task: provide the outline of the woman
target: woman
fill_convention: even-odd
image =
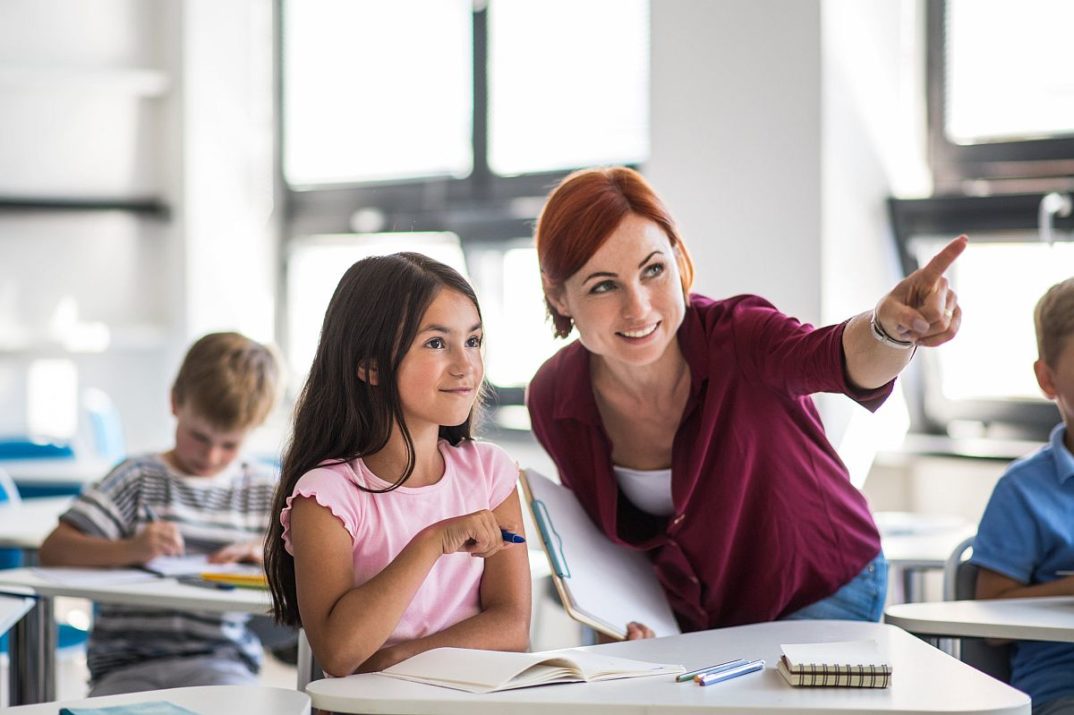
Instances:
[[[666,207],[639,174],[623,167],[580,171],[566,178],[550,195],[537,224],[536,240],[547,306],[559,338],[577,328],[580,338],[546,361],[531,382],[527,399],[534,432],[593,521],[613,541],[647,552],[684,631],[789,618],[880,619],[888,578],[878,533],[864,498],[849,482],[847,471],[827,439],[811,393],[842,392],[872,411],[880,406],[918,346],[936,346],[953,338],[962,315],[943,273],[967,245],[965,236],[954,240],[927,265],[902,281],[871,310],[837,325],[814,329],[782,314],[762,298],[746,295],[718,301],[689,293],[695,269]],[[652,635],[643,624],[629,624],[628,638]]]

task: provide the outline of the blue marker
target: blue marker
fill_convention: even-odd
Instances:
[[[702,674],[695,677],[695,682],[702,686],[707,686],[735,678],[746,674],[763,670],[765,666],[765,660],[759,659],[724,671]]]
[[[501,528],[501,534],[503,541],[510,543],[525,543],[525,538],[522,536],[514,533],[505,529]]]
[[[679,674],[676,678],[676,682],[684,682],[695,679],[695,677],[706,674],[717,672],[722,672],[748,663],[747,659],[736,659],[715,665],[705,667]]]

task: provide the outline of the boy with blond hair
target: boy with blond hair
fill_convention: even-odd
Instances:
[[[974,544],[972,562],[980,567],[976,590],[977,598],[1011,598],[1074,595],[1074,576],[1058,574],[1074,569],[1074,338],[1074,277],[1051,287],[1038,302],[1034,313],[1039,355],[1034,367],[1041,391],[1058,406],[1062,422],[1052,431],[1049,443],[1035,453],[1013,463],[998,482],[985,511]],[[1018,641],[1013,644],[1011,662],[1012,685],[1031,695],[1034,715],[1074,714],[1074,644]]]
[[[216,333],[203,336],[188,350],[171,390],[171,409],[176,419],[175,444],[170,450],[128,458],[77,499],[39,550],[42,564],[53,566],[139,566],[161,555],[206,554],[211,562],[262,561],[262,543],[270,518],[275,477],[269,468],[239,456],[247,433],[263,423],[276,401],[281,369],[272,350],[237,333]],[[100,605],[87,649],[92,696],[192,685],[236,684],[254,681],[261,664],[261,643],[246,627],[248,615],[180,612],[162,609]]]

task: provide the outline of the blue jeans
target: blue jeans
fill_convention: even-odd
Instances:
[[[781,620],[827,619],[867,621],[877,622],[881,619],[886,598],[888,571],[887,562],[882,552],[868,564],[861,572],[832,595],[782,618]]]

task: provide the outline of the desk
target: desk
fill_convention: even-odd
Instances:
[[[14,625],[33,607],[34,603],[33,599],[19,596],[0,596],[0,635],[4,634]]]
[[[270,607],[269,591],[256,589],[212,590],[178,583],[175,579],[156,578],[152,580],[126,584],[76,585],[52,582],[36,574],[33,569],[22,568],[0,571],[0,593],[32,594],[37,597],[35,605],[11,631],[10,703],[14,705],[54,700],[56,631],[51,599],[58,596],[85,598],[99,603],[166,608],[186,611],[233,612],[266,614]]]
[[[309,715],[311,711],[309,696],[293,690],[255,686],[201,686],[170,689],[15,707],[4,711],[10,715],[56,715],[60,707],[79,707],[96,708],[145,702],[157,700],[165,700],[203,715],[235,715],[239,713],[255,713],[259,715]]]
[[[950,637],[966,637],[1067,642],[1074,643],[1074,597],[1036,598],[951,601],[894,605],[885,610],[885,621],[915,634]]]
[[[766,671],[705,688],[664,676],[593,683],[545,686],[490,694],[473,694],[368,674],[314,681],[307,688],[315,707],[343,712],[372,712],[404,714],[431,713],[438,715],[489,715],[509,712],[513,715],[543,715],[554,710],[557,715],[587,715],[595,712],[628,715],[710,712],[723,713],[768,712],[782,715],[884,713],[923,713],[1030,714],[1030,702],[1028,696],[965,665],[898,628],[881,624],[843,621],[786,621],[720,629],[644,641],[634,641],[586,647],[613,655],[657,662],[680,663],[689,669],[738,657],[767,659]],[[892,687],[882,690],[791,688],[775,669],[782,643],[848,640],[874,638],[891,659],[894,672]]]
[[[0,460],[0,468],[7,472],[16,484],[34,487],[73,487],[77,490],[101,479],[115,466],[115,461],[95,459],[44,459]]]
[[[17,548],[25,551],[38,549],[48,535],[57,525],[59,516],[66,512],[75,497],[49,497],[45,498],[23,500],[19,502],[5,502],[0,505],[0,548]]]
[[[911,602],[924,600],[922,577],[924,572],[931,570],[942,570],[953,550],[966,539],[975,535],[976,526],[961,518],[913,514],[899,512],[879,512],[873,515],[881,535],[882,549],[894,576],[900,578],[904,599]]]

